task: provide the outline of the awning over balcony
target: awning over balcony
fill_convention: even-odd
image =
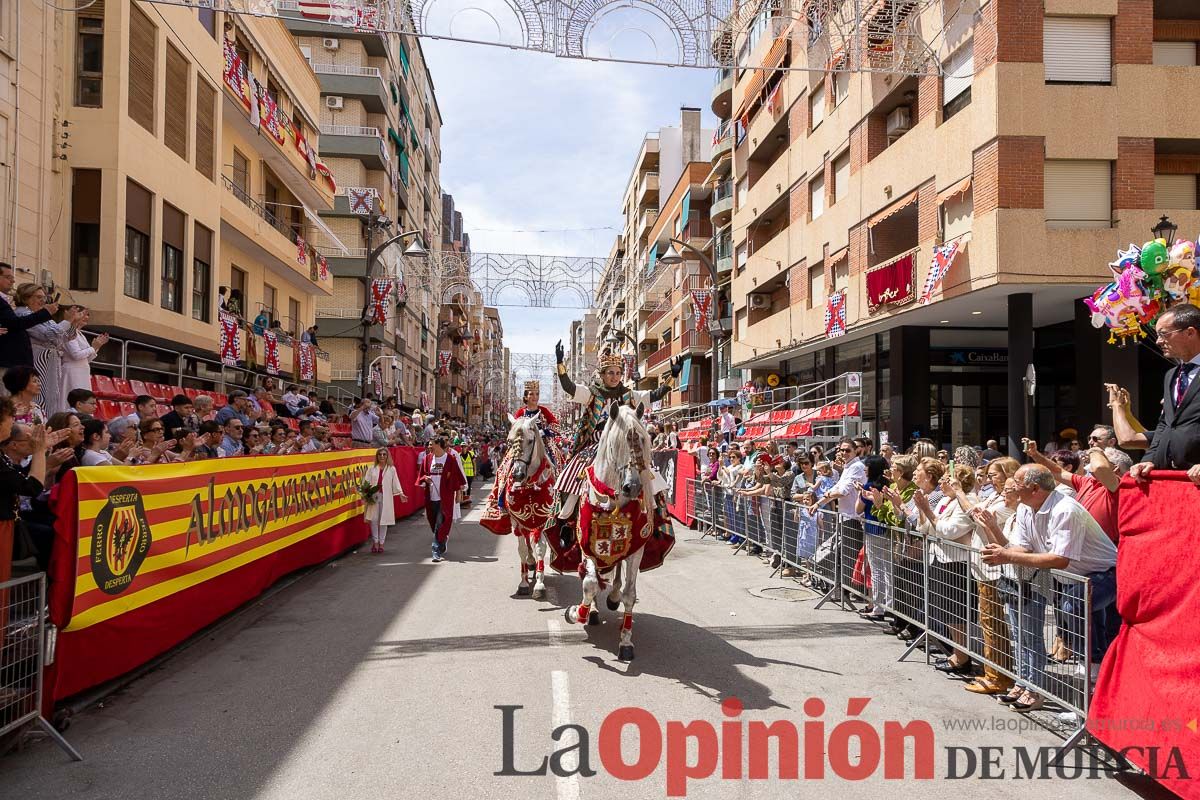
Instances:
[[[734,114],[734,118],[741,118],[746,112],[751,104],[757,97],[765,84],[767,72],[762,69],[755,69],[748,82],[743,93],[741,102],[739,104],[738,111]]]
[[[868,223],[868,227],[874,227],[896,213],[903,210],[916,201],[918,196],[918,190],[914,190],[903,197],[871,218]]]
[[[346,256],[350,256],[350,251],[316,213],[306,205],[302,205],[306,216],[312,224],[322,231],[332,244],[333,243]]]
[[[939,205],[954,197],[967,191],[972,186],[972,175],[967,176],[956,182],[946,189],[942,190],[938,195],[938,201]]]

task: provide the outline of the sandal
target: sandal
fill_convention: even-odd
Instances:
[[[1023,687],[1014,685],[1008,693],[997,697],[998,702],[1005,704],[1009,704],[1014,703],[1021,699],[1026,690]]]

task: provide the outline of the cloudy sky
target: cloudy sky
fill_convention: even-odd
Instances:
[[[442,117],[442,190],[453,194],[475,252],[607,257],[621,221],[620,204],[640,143],[647,132],[678,123],[680,106],[696,106],[706,110],[705,128],[713,123],[709,105],[713,76],[712,71],[561,59],[543,54],[453,42],[422,40],[422,46],[431,69]],[[570,321],[582,315],[582,310],[501,307],[506,343],[514,352],[553,353],[554,342],[567,336]]]

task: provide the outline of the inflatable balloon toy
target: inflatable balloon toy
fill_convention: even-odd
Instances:
[[[1162,239],[1155,239],[1144,244],[1140,250],[1139,263],[1141,270],[1145,275],[1143,279],[1150,295],[1155,295],[1162,291],[1163,285],[1163,273],[1169,264],[1170,258],[1166,241]]]
[[[1160,304],[1148,296],[1142,283],[1147,275],[1138,267],[1130,264],[1115,281],[1100,288],[1085,303],[1092,313],[1091,320],[1094,327],[1109,327],[1109,344],[1120,340],[1122,344],[1130,337],[1146,337],[1141,325],[1156,316]]]
[[[1196,284],[1196,276],[1193,268],[1183,265],[1170,265],[1165,273],[1164,282],[1164,290],[1172,302],[1189,302]]]

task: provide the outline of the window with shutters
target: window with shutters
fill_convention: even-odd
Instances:
[[[825,289],[824,282],[824,268],[823,261],[809,267],[807,276],[808,282],[807,305],[809,309],[820,307],[824,302]]]
[[[130,37],[128,60],[129,77],[128,116],[152,134],[156,134],[155,119],[157,30],[148,17],[135,5],[131,4],[129,21]]]
[[[1153,42],[1153,54],[1152,61],[1153,65],[1170,66],[1197,66],[1197,44],[1194,40],[1181,42],[1171,41],[1157,42]]]
[[[72,173],[72,218],[70,268],[70,286],[71,290],[96,291],[99,285],[99,265],[101,224],[101,171],[92,169],[74,169]]]
[[[822,82],[813,87],[810,92],[809,101],[810,123],[810,131],[814,130],[820,125],[823,120],[825,112],[825,92],[824,83]]]
[[[189,157],[188,150],[188,140],[189,78],[190,66],[188,60],[172,45],[168,42],[166,54],[166,78],[164,112],[164,142],[174,153],[186,161]]]
[[[213,232],[198,223],[194,225],[193,248],[192,293],[191,314],[193,319],[208,323],[211,318],[211,269]]]
[[[832,291],[836,292],[849,287],[849,261],[847,257],[842,257],[835,263],[831,277]]]
[[[277,319],[276,302],[277,298],[277,292],[276,288],[268,284],[264,284],[263,291],[263,298],[262,308],[266,313],[270,321],[273,322]]]
[[[216,90],[198,76],[196,95],[196,116],[195,145],[196,149],[195,162],[196,170],[210,180],[215,180],[215,137],[214,120],[216,96]]]
[[[1076,83],[1111,84],[1112,17],[1083,17],[1045,16],[1043,28],[1045,81],[1049,83]]]
[[[184,279],[184,256],[186,219],[183,213],[165,202],[162,209],[162,253],[160,299],[160,307],[182,314]]]
[[[1155,207],[1167,210],[1197,210],[1197,174],[1155,174]]]
[[[144,302],[149,300],[151,258],[150,245],[152,230],[153,195],[139,184],[127,179],[126,186],[126,219],[124,273],[124,295]]]
[[[1111,178],[1111,162],[1094,160],[1046,160],[1044,174],[1044,203],[1047,228],[1110,228],[1112,223],[1111,199],[1112,195]]]
[[[848,150],[836,158],[833,163],[834,177],[833,197],[832,204],[835,204],[845,197],[848,191],[848,187],[850,174],[850,155]]]
[[[234,194],[244,203],[250,205],[250,195],[249,191],[250,181],[250,166],[247,157],[235,148],[233,152],[232,169],[232,182]]]
[[[943,120],[949,119],[970,104],[974,71],[973,48],[973,40],[959,48],[943,65],[943,83],[942,88]]]
[[[288,301],[289,307],[289,318],[290,328],[288,332],[297,339],[301,338],[302,330],[300,304],[297,299],[289,297]]]
[[[104,6],[102,0],[98,0],[96,4],[76,14],[75,105],[81,107],[102,108],[104,39],[103,33],[104,23]]]
[[[818,218],[823,214],[825,206],[825,186],[823,171],[809,182],[809,200],[810,220],[814,220]]]

